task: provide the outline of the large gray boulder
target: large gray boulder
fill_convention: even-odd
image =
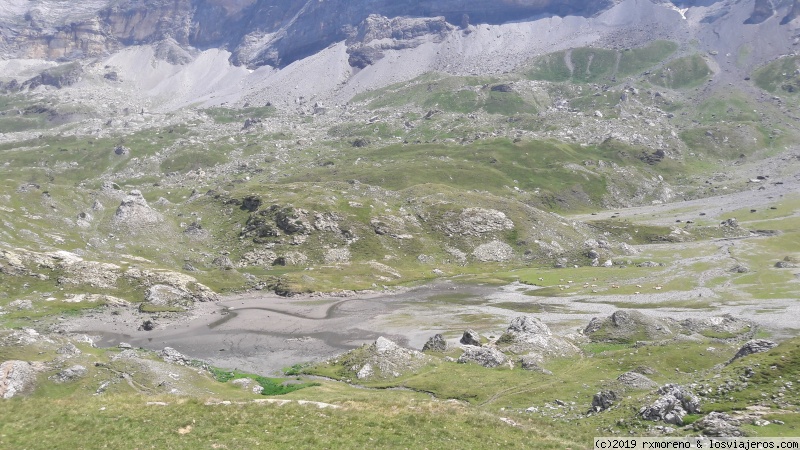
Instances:
[[[506,364],[508,360],[505,354],[495,348],[487,347],[481,347],[467,346],[463,354],[457,360],[458,363],[464,363],[471,362],[476,363],[484,367],[491,368]]]
[[[728,363],[729,364],[738,359],[751,354],[765,352],[779,345],[776,342],[764,339],[754,339],[745,343],[738,351]]]
[[[497,344],[502,350],[518,354],[537,354],[543,357],[561,357],[574,355],[579,353],[579,349],[574,345],[566,340],[553,334],[547,325],[537,318],[532,316],[518,316],[513,319],[504,334],[498,339]]]
[[[743,435],[742,430],[739,428],[741,424],[739,420],[735,419],[726,413],[718,412],[712,412],[707,415],[693,424],[693,428],[698,431],[707,436],[726,437],[737,437]]]
[[[688,414],[694,414],[699,412],[699,398],[680,385],[668,384],[658,390],[659,397],[653,404],[641,408],[639,412],[640,416],[645,420],[660,421],[670,424],[677,425],[683,425],[683,418]]]
[[[34,386],[36,378],[36,371],[32,363],[16,360],[11,360],[0,363],[0,398],[7,399],[32,390]]]
[[[166,307],[190,307],[193,302],[193,297],[191,293],[177,287],[161,284],[156,284],[148,288],[145,295],[145,301],[152,305]]]

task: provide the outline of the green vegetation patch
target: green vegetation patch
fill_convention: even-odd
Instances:
[[[547,54],[535,60],[532,68],[525,74],[530,79],[554,82],[597,83],[612,81],[619,77],[625,77],[639,73],[661,62],[677,50],[677,44],[669,41],[654,41],[643,47],[628,49],[621,51],[598,48],[584,47]]]
[[[758,69],[753,74],[753,80],[757,86],[771,93],[796,94],[800,91],[800,73],[797,72],[800,67],[800,56],[786,56],[773,61]]]
[[[309,382],[287,383],[286,380],[278,378],[269,378],[254,374],[246,373],[236,370],[231,371],[224,369],[213,367],[209,369],[216,380],[223,383],[237,379],[249,378],[253,380],[263,388],[261,394],[269,396],[282,395],[309,387],[319,386],[321,384],[314,382]]]
[[[510,85],[504,83],[499,79],[476,77],[455,77],[438,74],[427,74],[407,82],[399,83],[357,96],[353,101],[368,101],[368,109],[394,108],[407,105],[415,105],[430,111],[441,111],[453,113],[466,114],[479,110],[483,110],[490,114],[511,115],[522,113],[536,113],[540,106],[536,98],[526,93],[519,92]],[[408,116],[412,120],[417,117]]]
[[[698,54],[679,58],[667,64],[661,69],[652,74],[648,79],[652,83],[659,86],[675,89],[688,88],[697,86],[705,82],[712,73],[704,58]]]
[[[205,109],[204,112],[212,118],[216,123],[225,124],[237,122],[243,122],[247,119],[254,119],[272,117],[277,110],[272,106],[268,105],[260,107],[247,107],[239,109],[220,107],[216,107]]]

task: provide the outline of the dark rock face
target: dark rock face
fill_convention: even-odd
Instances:
[[[398,50],[416,47],[423,42],[422,37],[427,35],[435,40],[444,38],[446,32],[453,30],[453,26],[447,23],[443,17],[427,18],[415,18],[401,17],[390,19],[386,17],[374,14],[367,17],[358,27],[355,35],[347,40],[349,47],[347,51],[349,55],[348,62],[352,67],[363,68],[376,62],[384,57],[384,50]],[[372,41],[381,41],[373,46]]]
[[[468,329],[463,334],[460,340],[460,344],[475,346],[481,346],[480,335],[476,332],[474,330]]]
[[[758,24],[764,22],[774,14],[774,11],[771,0],[756,0],[754,6],[754,10],[752,14],[748,19],[744,21],[744,24]]]
[[[79,81],[83,72],[82,66],[77,63],[71,63],[62,66],[58,66],[44,71],[39,75],[23,83],[22,88],[26,88],[32,89],[44,85],[59,88],[72,85]]]
[[[610,391],[602,391],[597,393],[593,396],[592,403],[592,411],[596,412],[600,412],[609,409],[619,397],[616,392],[608,390]]]
[[[797,18],[800,14],[800,0],[795,0],[792,5],[792,7],[787,15],[781,20],[780,25],[785,25]]]

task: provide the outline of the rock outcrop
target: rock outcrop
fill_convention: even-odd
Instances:
[[[619,396],[615,391],[607,390],[609,391],[601,391],[595,394],[592,399],[591,411],[595,412],[599,412],[604,411],[608,409],[618,400]]]
[[[469,236],[480,236],[489,233],[514,229],[514,224],[503,212],[491,209],[477,208],[466,208],[455,219],[448,222],[444,225],[444,231],[454,235]]]
[[[593,318],[583,332],[586,335],[594,341],[628,342],[665,339],[674,335],[671,329],[675,324],[662,320],[652,318],[638,311],[619,310],[614,312],[609,318]]]
[[[163,218],[161,214],[150,207],[140,191],[138,190],[132,190],[123,200],[117,209],[111,223],[116,227],[134,232],[149,228],[153,225],[163,222]]]
[[[498,339],[497,344],[502,350],[518,354],[526,353],[539,355],[543,357],[561,357],[579,354],[580,350],[574,345],[561,337],[553,335],[549,327],[536,317],[530,316],[518,316],[513,319],[504,334]]]
[[[712,412],[707,415],[693,424],[693,428],[698,431],[707,436],[724,437],[734,437],[743,436],[740,426],[741,424],[739,420],[735,419],[726,413],[720,412]]]
[[[360,380],[394,378],[404,373],[416,371],[432,360],[431,357],[417,351],[401,347],[394,342],[383,337],[379,337],[373,344],[351,351],[339,358],[349,362],[345,363],[356,373],[356,377]]]
[[[738,359],[751,354],[765,352],[779,345],[776,342],[764,339],[754,339],[745,343],[731,359],[728,363],[729,364]]]
[[[125,46],[155,44],[158,58],[174,63],[181,63],[192,48],[228,47],[233,53],[232,59],[235,64],[283,66],[347,39],[351,47],[376,41],[412,42],[422,34],[435,34],[442,29],[466,28],[471,23],[498,23],[544,14],[592,16],[614,4],[611,0],[588,2],[584,0],[544,0],[532,2],[510,1],[495,2],[446,0],[433,2],[344,0],[309,2],[302,0],[205,2],[200,0],[150,1],[145,3],[132,0],[115,1],[91,0],[74,5],[61,15],[49,5],[37,2],[8,9],[0,18],[0,27],[15,31],[4,38],[8,53],[16,57],[66,59],[82,56],[96,57]]]
[[[79,365],[75,365],[65,369],[50,377],[50,379],[59,384],[74,381],[85,376],[88,372],[85,366]]]
[[[503,242],[494,239],[493,241],[486,243],[480,245],[473,250],[473,255],[478,261],[485,262],[502,262],[510,260],[515,256],[511,246]]]
[[[447,342],[441,334],[436,334],[429,339],[424,345],[422,349],[423,352],[427,351],[440,352],[444,352],[448,350],[448,346]]]
[[[459,342],[464,345],[475,346],[481,346],[481,339],[479,334],[475,331],[471,329],[467,329],[463,334]]]
[[[24,361],[14,360],[10,360],[0,364],[0,398],[7,399],[33,390],[36,377],[36,371],[33,364]]]
[[[657,383],[656,383],[645,375],[633,371],[629,372],[626,372],[620,375],[617,379],[619,383],[628,388],[635,389],[651,389],[657,387]]]
[[[683,418],[688,414],[694,414],[699,412],[699,399],[685,388],[679,385],[667,384],[657,391],[660,396],[655,402],[640,409],[639,414],[644,420],[661,421],[669,424],[678,425],[683,425]]]
[[[508,361],[507,357],[502,352],[495,348],[489,347],[484,347],[466,346],[462,355],[458,358],[457,362],[462,363],[467,363],[469,362],[476,363],[484,367],[491,368],[506,364]]]

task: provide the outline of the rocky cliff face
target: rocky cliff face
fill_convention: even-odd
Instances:
[[[52,59],[65,59],[105,54],[122,46],[155,43],[169,38],[181,45],[199,48],[223,47],[233,52],[233,61],[238,64],[283,66],[323,49],[333,43],[347,39],[367,42],[377,36],[406,39],[430,32],[434,34],[443,29],[445,22],[463,27],[471,23],[498,23],[545,14],[558,15],[592,15],[614,4],[614,0],[591,1],[581,0],[507,0],[493,1],[479,0],[457,1],[408,0],[402,1],[376,0],[330,0],[326,1],[292,0],[125,0],[114,2],[107,0],[90,1],[73,11],[60,11],[59,3],[51,0],[36,0],[29,3],[15,1],[0,13],[0,45],[6,53],[18,57]],[[440,18],[432,21],[414,20],[408,23],[391,20],[399,17]],[[376,15],[386,18],[383,33],[376,26]]]
[[[0,7],[0,54],[11,57],[63,60],[104,55],[130,45],[154,44],[165,40],[185,49],[223,48],[230,51],[235,65],[282,67],[319,51],[337,42],[347,41],[353,67],[363,67],[381,58],[384,50],[414,47],[425,37],[432,39],[455,27],[468,29],[469,25],[515,21],[538,16],[593,16],[617,4],[620,0],[437,0],[325,0],[89,0],[67,8],[63,2],[52,0],[8,0],[8,5]],[[783,24],[792,21],[800,11],[799,0],[786,0],[773,5],[770,1],[755,0],[752,15],[744,24],[759,24],[778,12],[784,15]],[[682,7],[715,5],[724,7],[727,0],[652,0]]]

